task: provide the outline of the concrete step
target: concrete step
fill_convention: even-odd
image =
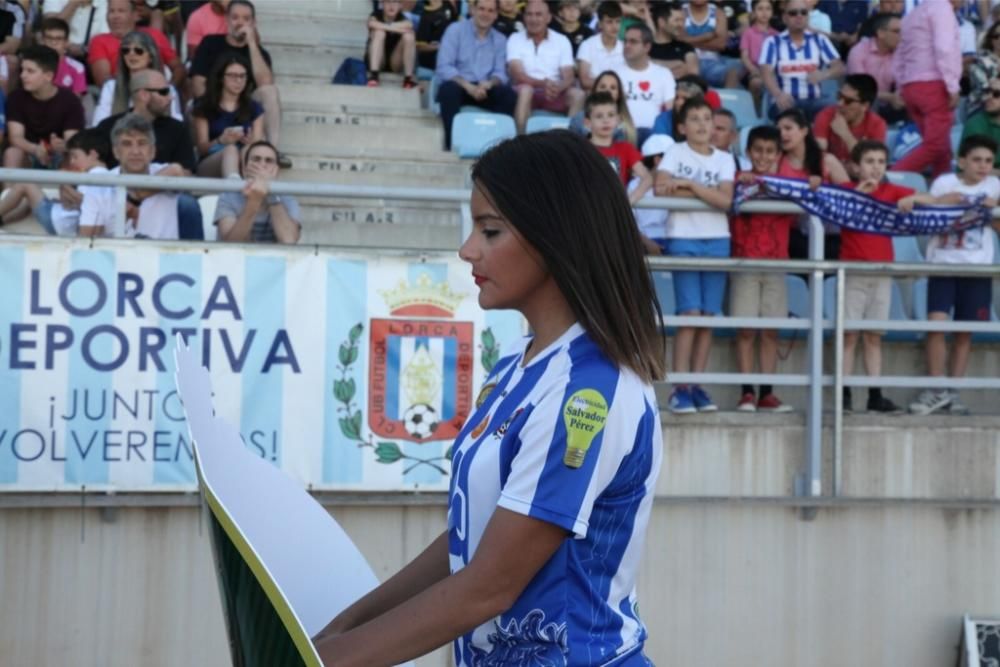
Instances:
[[[272,56],[274,72],[279,78],[290,77],[308,79],[319,78],[329,82],[339,66],[348,57],[363,58],[364,44],[354,44],[344,43],[329,46],[286,45],[267,47]]]
[[[368,149],[404,149],[408,151],[422,153],[434,153],[443,152],[443,129],[439,127],[409,127],[389,126],[365,128],[360,129],[356,126],[290,122],[286,120],[282,126],[281,138],[282,150],[289,150],[294,146],[312,146],[314,151],[345,150],[353,152]]]
[[[264,46],[270,50],[270,45],[326,45],[346,42],[350,44],[359,43],[363,46],[367,38],[366,20],[362,18],[358,19],[326,16],[285,16],[268,22],[259,28]]]
[[[338,155],[320,156],[313,150],[289,151],[294,163],[293,168],[282,173],[282,181],[331,182],[346,185],[361,185],[395,187],[463,188],[468,186],[468,178],[471,163],[448,159],[452,154],[440,152],[436,160],[411,157],[393,157],[382,155]]]
[[[255,4],[258,25],[263,27],[275,21],[285,20],[290,17],[301,18],[334,18],[359,20],[363,23],[371,11],[372,5],[366,0],[258,0]]]
[[[282,119],[287,123],[314,125],[322,127],[331,126],[357,127],[360,132],[363,128],[441,128],[440,118],[426,111],[398,110],[352,106],[344,106],[335,110],[326,107],[308,108],[298,104],[294,110],[284,110]]]
[[[323,84],[318,86],[315,80],[296,78],[283,78],[279,83],[283,109],[294,109],[301,105],[311,108],[321,107],[338,108],[343,105],[352,105],[390,109],[404,109],[417,110],[421,109],[421,95],[418,89],[405,90],[396,85],[390,85],[391,79],[387,78],[386,85],[373,88],[362,86]]]
[[[386,224],[406,226],[412,225],[447,226],[458,228],[461,223],[461,216],[458,204],[400,200],[337,199],[308,197],[300,197],[298,200],[302,209],[303,223],[310,226],[323,227],[335,223]]]

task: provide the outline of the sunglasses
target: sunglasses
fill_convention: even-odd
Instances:
[[[161,96],[167,96],[171,94],[171,91],[169,87],[163,87],[161,88],[142,88],[144,91],[157,94]]]
[[[1000,89],[994,89],[990,88],[988,92],[988,95],[996,99],[1000,98]]]
[[[859,103],[862,101],[858,98],[854,98],[848,97],[843,94],[838,94],[838,99],[845,104],[850,104]]]
[[[785,13],[788,16],[802,16],[800,17],[808,16],[810,10],[804,9],[798,10],[786,10]]]
[[[143,47],[139,46],[135,46],[131,47],[127,46],[123,46],[120,50],[120,54],[124,56],[130,54],[140,56],[145,55],[147,51]]]

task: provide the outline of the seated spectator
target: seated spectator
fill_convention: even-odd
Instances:
[[[13,184],[0,201],[0,224],[21,220],[32,214],[39,223],[49,234],[63,236],[77,236],[82,215],[90,225],[108,215],[113,194],[113,188],[80,185],[77,191],[82,200],[68,208],[58,199],[49,199],[38,185],[29,183]],[[106,165],[108,149],[107,143],[96,130],[84,130],[73,135],[67,143],[67,155],[66,164],[69,171],[80,173],[107,173]]]
[[[750,169],[751,165],[746,159],[738,155],[736,150],[739,137],[739,130],[736,118],[731,110],[723,108],[713,109],[713,122],[711,142],[713,147],[730,155],[734,162],[734,166],[737,171],[744,171]]]
[[[580,0],[559,0],[557,14],[549,27],[567,37],[570,42],[574,59],[576,58],[581,43],[594,35],[594,31],[589,27],[580,23]]]
[[[254,98],[264,110],[265,135],[273,145],[280,146],[281,118],[281,102],[271,67],[271,56],[258,42],[258,37],[254,5],[248,0],[230,0],[227,10],[227,31],[225,35],[208,35],[202,40],[191,66],[192,89],[195,97],[200,97],[205,94],[207,77],[218,60],[226,55],[235,54],[240,56],[250,64]],[[283,153],[278,153],[282,168],[291,168],[291,160]]]
[[[985,136],[1000,144],[1000,77],[991,80],[985,98],[985,103],[982,109],[966,121],[963,127],[962,140],[975,136]],[[994,155],[995,160],[993,169],[994,175],[1000,175],[1000,152]]]
[[[131,95],[130,102],[131,110],[110,116],[102,121],[96,129],[110,146],[112,130],[117,122],[128,113],[133,113],[144,118],[152,124],[156,140],[154,162],[164,164],[177,163],[183,167],[187,175],[193,173],[196,167],[194,148],[188,124],[171,116],[173,104],[172,92],[162,71],[151,69],[135,71],[130,80]],[[113,154],[107,164],[110,169],[119,165]]]
[[[586,90],[593,89],[597,75],[608,70],[613,70],[624,63],[622,44],[618,37],[622,16],[621,5],[614,0],[607,0],[600,4],[597,11],[598,21],[598,33],[584,40],[576,53],[577,65],[581,87]]]
[[[54,81],[57,86],[68,89],[80,96],[84,95],[87,91],[86,70],[83,64],[67,55],[69,27],[65,21],[56,17],[47,17],[40,23],[41,43],[57,52],[60,58]]]
[[[157,46],[151,37],[145,33],[134,31],[122,37],[120,51],[118,56],[115,76],[107,80],[101,88],[100,94],[91,122],[95,127],[111,115],[119,115],[129,110],[131,95],[130,79],[134,72],[149,69],[165,71]],[[173,86],[169,86],[172,99],[170,113],[176,120],[183,120],[179,97],[177,91]]]
[[[516,32],[524,31],[524,26],[518,4],[518,0],[498,0],[498,16],[494,28],[503,35],[507,37]]]
[[[633,121],[636,125],[639,144],[643,143],[651,132],[657,116],[664,110],[671,108],[676,90],[676,84],[673,76],[668,69],[650,62],[649,53],[652,43],[652,32],[646,25],[638,24],[627,28],[624,41],[624,51],[625,63],[617,71],[623,87],[623,94]]]
[[[633,212],[638,226],[645,253],[649,255],[661,255],[665,251],[667,242],[667,226],[669,215],[669,211],[663,208],[635,208]],[[675,142],[668,136],[653,134],[642,145],[643,164],[651,174],[656,173],[663,158],[674,146]],[[634,178],[629,182],[628,191],[630,196],[642,181],[638,178]],[[643,198],[651,198],[655,196],[655,191],[649,188]]]
[[[26,12],[19,2],[12,0],[0,0],[0,55],[9,58],[15,57],[22,44],[26,23]]]
[[[744,213],[730,217],[731,253],[733,258],[788,260],[789,234],[795,222],[795,216],[770,213]],[[731,317],[758,317],[783,318],[788,316],[787,293],[784,273],[763,272],[736,272],[731,277],[729,300]],[[760,373],[773,374],[777,371],[778,351],[778,329],[741,329],[737,332],[736,351],[738,371],[742,374],[754,373],[754,344],[759,335],[758,357]],[[747,143],[747,152],[750,157],[750,169],[741,170],[737,177],[741,183],[751,183],[760,176],[774,175],[777,171],[780,152],[781,134],[773,126],[758,126],[750,131]],[[736,410],[743,412],[787,412],[792,410],[774,394],[772,385],[762,383],[758,396],[752,384],[743,384]]]
[[[31,167],[58,168],[66,151],[66,140],[84,127],[84,112],[80,99],[72,92],[55,85],[54,79],[60,56],[52,49],[45,46],[32,46],[21,50],[21,88],[12,92],[7,102],[6,114],[9,145],[4,152],[4,168]]]
[[[85,61],[90,38],[109,31],[106,18],[106,0],[44,0],[42,8],[43,18],[54,17],[64,21],[70,26],[68,53],[79,60]]]
[[[721,108],[721,100],[715,91],[709,90],[707,82],[698,75],[687,75],[677,80],[674,100],[670,108],[660,113],[656,119],[652,130],[653,134],[669,136],[676,141],[684,141],[681,125],[674,122],[674,118],[679,114],[681,108],[686,101],[694,97],[703,97],[713,110]]]
[[[627,29],[634,25],[645,25],[653,31],[654,27],[649,0],[621,0],[620,4],[623,14],[619,38],[624,40],[624,34]]]
[[[188,17],[185,34],[186,35],[187,55],[188,60],[192,59],[204,37],[210,35],[224,35],[227,31],[226,14],[229,0],[211,0],[197,9]]]
[[[700,65],[700,74],[710,85],[731,88],[739,87],[743,72],[739,60],[722,54],[726,47],[728,39],[728,23],[724,13],[716,4],[709,4],[708,0],[689,0],[684,10],[685,14],[684,33],[681,39],[697,48],[697,53]]]
[[[368,18],[368,39],[365,51],[367,56],[368,78],[368,86],[378,86],[380,71],[404,73],[403,86],[406,90],[417,86],[414,76],[416,59],[416,38],[413,23],[402,13],[400,0],[382,0],[380,9],[374,10]]]
[[[218,228],[218,239],[230,242],[275,242],[285,244],[294,244],[298,242],[301,232],[301,211],[294,196],[269,194],[269,185],[278,178],[277,148],[265,141],[260,141],[250,145],[244,153],[242,175],[247,181],[242,192],[227,192],[220,195],[214,217],[214,221]]]
[[[244,147],[263,140],[264,135],[263,118],[263,109],[251,96],[252,89],[248,80],[249,65],[240,56],[228,55],[218,62],[209,79],[207,93],[197,100],[192,112],[198,151],[201,158],[197,168],[197,175],[220,178],[238,172],[240,150]]]
[[[875,23],[879,14],[890,14],[902,17],[906,10],[905,0],[878,0],[869,17],[863,22],[859,31],[859,38],[874,37],[876,32],[875,27]]]
[[[475,0],[472,17],[449,26],[442,38],[435,75],[438,81],[437,97],[444,127],[446,151],[451,149],[451,131],[454,117],[462,105],[474,105],[496,112],[513,115],[517,96],[508,84],[506,65],[506,38],[492,28],[497,14],[497,0]]]
[[[448,26],[459,18],[458,11],[453,0],[426,0],[420,18],[416,33],[417,62],[419,66],[432,70],[436,69],[436,65],[441,39]]]
[[[969,117],[983,109],[988,98],[992,80],[1000,76],[1000,21],[990,26],[983,36],[978,53],[968,68],[969,91],[966,97],[966,110]]]
[[[621,92],[622,86],[620,78],[614,71],[605,71],[600,74],[595,81],[591,94],[600,92],[609,94],[615,102],[620,125],[613,134],[614,141],[625,141],[636,144],[636,130],[624,98]],[[582,110],[571,118],[570,129],[585,136],[589,133],[584,122],[584,113]]]
[[[810,119],[823,108],[833,103],[832,99],[825,95],[820,85],[824,81],[838,78],[843,74],[844,66],[835,47],[826,36],[806,29],[808,11],[805,0],[786,0],[783,16],[787,29],[779,35],[768,38],[763,45],[759,63],[765,87],[771,97],[771,103],[767,113],[772,119],[784,111],[796,107],[802,109]]]
[[[866,74],[855,74],[847,76],[838,93],[838,104],[824,109],[817,114],[813,126],[813,133],[821,149],[830,153],[843,163],[849,161],[854,147],[858,142],[866,140],[884,143],[886,139],[887,127],[885,121],[871,109],[877,95],[877,86],[874,79]]]
[[[525,31],[512,34],[507,40],[507,61],[510,78],[518,93],[514,116],[518,132],[523,134],[532,108],[572,115],[582,108],[584,95],[580,89],[574,87],[575,78],[571,44],[566,37],[548,28],[550,17],[548,6],[543,0],[529,0],[524,9]]]
[[[202,221],[199,205],[188,195],[184,198],[177,192],[128,188],[126,198],[126,222],[124,236],[129,237],[167,240],[186,239],[203,239]],[[153,162],[155,151],[155,137],[151,123],[137,113],[128,113],[116,122],[112,131],[112,150],[120,165],[111,170],[111,174],[173,176],[183,176],[186,172],[181,165],[174,163],[165,165]],[[114,234],[113,230],[100,223],[85,227],[81,218],[80,234],[84,236],[104,236]]]
[[[901,27],[901,20],[899,16],[890,14],[881,14],[876,16],[873,24],[875,32],[874,36],[862,38],[851,50],[848,56],[847,65],[847,74],[867,74],[872,76],[877,83],[878,95],[874,108],[889,124],[902,121],[906,119],[905,103],[896,89],[892,62],[894,53],[900,41]]]
[[[779,33],[770,25],[774,15],[774,3],[770,0],[753,0],[751,18],[751,23],[743,33],[740,43],[741,61],[748,73],[747,87],[753,96],[755,104],[759,110],[764,87],[761,70],[759,64],[760,56],[764,42],[769,38]]]
[[[676,79],[689,74],[698,75],[700,70],[698,57],[694,48],[689,44],[680,40],[684,33],[685,14],[681,6],[673,2],[656,3],[651,10],[656,30],[650,52],[650,58],[657,64],[667,68]]]
[[[87,59],[95,85],[102,86],[117,74],[121,41],[124,36],[136,30],[138,16],[131,0],[108,0],[106,18],[110,32],[94,35],[90,41]],[[179,86],[184,82],[185,70],[179,58],[166,37],[161,31],[148,27],[139,27],[138,31],[148,34],[157,47],[161,60],[172,71],[172,82]]]
[[[608,159],[611,166],[621,178],[623,187],[627,189],[629,181],[634,177],[640,180],[640,184],[629,193],[629,204],[634,204],[652,188],[652,177],[642,162],[642,156],[632,143],[614,141],[613,136],[619,124],[616,101],[608,94],[598,92],[590,95],[587,99],[585,105],[586,124],[590,132],[590,141],[604,157]]]
[[[856,44],[859,38],[858,34],[862,24],[867,19],[870,3],[860,2],[853,2],[849,0],[820,0],[817,9],[825,13],[831,21],[831,28],[828,35],[837,48],[842,57],[846,56],[851,48]]]
[[[819,0],[806,0],[806,4],[809,9],[808,28],[814,31],[829,37],[832,30],[832,23],[830,17],[824,12],[817,7]]]

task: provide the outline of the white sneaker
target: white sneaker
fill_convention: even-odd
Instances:
[[[947,406],[951,403],[951,394],[948,390],[936,391],[929,389],[921,392],[915,401],[909,405],[910,412],[919,415],[928,415]]]
[[[959,401],[959,393],[954,390],[948,390],[949,397],[950,401],[947,409],[950,414],[957,415],[966,415],[970,414],[970,409]]]

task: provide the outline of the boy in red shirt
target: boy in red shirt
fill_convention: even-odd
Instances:
[[[640,179],[638,185],[628,195],[630,204],[635,205],[653,185],[652,175],[643,163],[640,151],[629,142],[613,142],[613,135],[620,122],[616,103],[608,92],[598,92],[590,95],[585,102],[585,126],[590,130],[590,141],[607,160],[618,175],[625,188],[633,176]]]
[[[859,177],[855,189],[885,203],[895,204],[914,193],[912,189],[892,184],[885,180],[889,150],[882,142],[865,140],[857,143],[852,150],[851,159]],[[888,276],[848,274],[845,284],[845,318],[849,320],[872,319],[886,321],[889,317],[893,280]],[[840,261],[891,263],[894,259],[892,239],[888,236],[851,230],[845,227],[841,231]],[[882,331],[847,331],[844,335],[843,374],[853,375],[855,350],[860,332],[863,342],[863,361],[868,377],[878,377],[881,373],[881,345]],[[880,387],[870,387],[867,405],[867,411],[888,414],[897,414],[902,411],[896,404],[882,395]],[[851,411],[853,407],[850,387],[844,387],[844,411]]]
[[[787,260],[790,229],[795,222],[795,216],[764,213],[734,215],[730,219],[731,243],[731,256],[743,258]],[[730,275],[730,315],[734,317],[760,317],[783,318],[788,316],[785,274],[773,272],[736,272]],[[752,165],[752,172],[742,172],[738,177],[739,182],[750,183],[758,176],[774,174],[781,152],[781,134],[774,126],[760,126],[752,129],[748,137],[747,149]],[[774,412],[788,412],[792,408],[784,404],[774,395],[772,385],[761,385],[758,399],[751,384],[743,384],[737,410],[745,412],[765,411]],[[777,367],[778,347],[778,331],[773,329],[760,330],[759,362],[761,373],[774,373]],[[753,351],[757,330],[743,329],[737,332],[736,348],[739,373],[752,373],[754,364]]]

